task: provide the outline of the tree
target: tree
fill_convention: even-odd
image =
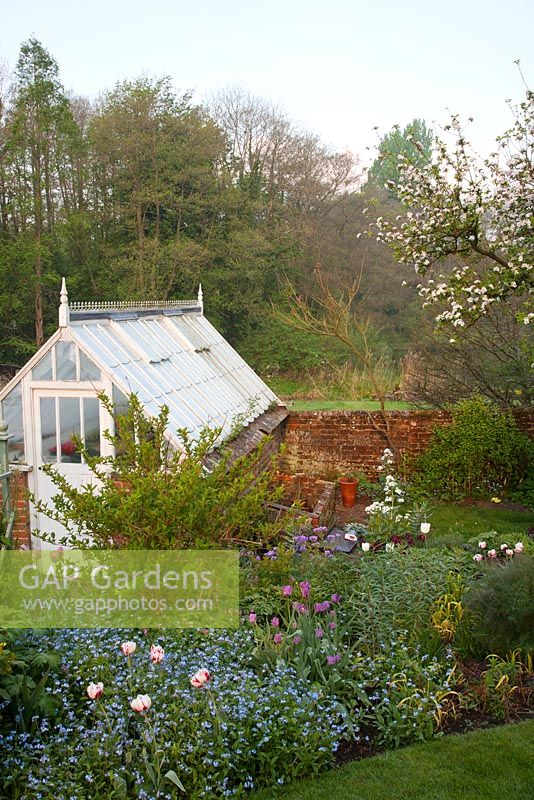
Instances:
[[[453,117],[448,129],[455,134],[455,142],[451,151],[443,140],[436,140],[431,163],[416,164],[403,152],[398,157],[399,181],[397,185],[398,197],[408,211],[394,219],[379,217],[375,224],[379,240],[391,245],[400,263],[413,264],[420,275],[434,275],[419,289],[425,305],[437,307],[436,321],[440,327],[458,332],[472,325],[494,305],[516,297],[522,302],[517,318],[521,325],[534,321],[531,299],[533,289],[534,233],[534,94],[528,90],[525,100],[514,108],[515,122],[498,140],[496,152],[482,162],[472,153],[457,117]],[[433,271],[438,268],[445,269],[436,278]]]
[[[49,255],[47,237],[53,232],[62,195],[67,182],[66,175],[70,167],[68,156],[72,142],[77,138],[78,131],[60,82],[58,64],[36,38],[30,38],[21,48],[15,74],[16,81],[13,102],[9,120],[6,146],[13,204],[14,226],[17,231],[29,234],[32,244],[35,341],[39,347],[44,339],[43,289],[46,279],[45,272]]]
[[[397,188],[400,178],[398,161],[401,156],[418,167],[423,167],[430,162],[432,154],[433,133],[424,121],[416,118],[402,129],[397,124],[381,141],[378,148],[378,155],[369,169],[368,182],[376,187],[381,189],[386,188],[391,198],[398,198],[398,192]]]

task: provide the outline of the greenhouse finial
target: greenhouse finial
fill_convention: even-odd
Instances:
[[[70,320],[70,311],[68,303],[68,295],[65,278],[63,276],[62,281],[60,296],[59,317],[59,327],[68,327]]]
[[[203,299],[203,292],[201,283],[199,283],[198,293],[197,300],[201,310],[202,315],[203,313],[204,308]]]

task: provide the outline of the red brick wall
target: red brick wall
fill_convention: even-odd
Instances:
[[[10,488],[12,509],[15,513],[13,532],[13,542],[15,547],[19,547],[23,546],[30,547],[30,519],[28,495],[28,471],[17,471],[13,470],[10,480]]]
[[[280,470],[287,473],[301,472],[331,481],[345,472],[361,471],[371,480],[376,480],[379,460],[388,441],[381,432],[384,424],[379,413],[342,411],[298,412],[291,411],[287,423],[285,439],[285,449],[281,459]],[[426,448],[434,426],[438,424],[447,424],[449,418],[446,413],[435,411],[407,411],[403,412],[387,412],[393,445],[399,453],[417,455]],[[519,428],[534,439],[534,413],[522,409],[515,414]]]

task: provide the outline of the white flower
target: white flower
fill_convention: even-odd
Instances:
[[[422,522],[420,526],[420,530],[422,534],[428,534],[432,525],[428,522]]]
[[[363,552],[367,552],[369,551],[371,546],[369,542],[363,542],[361,546]]]
[[[510,557],[514,555],[514,550],[510,548],[507,548],[505,552],[506,556]]]
[[[87,687],[86,691],[89,698],[92,700],[98,699],[103,693],[104,686],[102,682],[95,683],[91,682]]]
[[[123,642],[120,647],[124,655],[128,656],[134,653],[136,649],[137,646],[135,642],[131,641],[126,641],[128,642]]]
[[[522,553],[524,550],[524,546],[522,542],[516,542],[515,545],[514,549],[516,553]]]
[[[477,562],[481,562],[483,559],[483,555],[480,553],[478,553],[473,556],[473,560]]]
[[[479,549],[486,549],[487,545],[485,541],[480,541],[478,544]]]
[[[134,699],[130,703],[131,708],[137,713],[142,713],[149,710],[152,703],[150,697],[147,695],[139,695]]]

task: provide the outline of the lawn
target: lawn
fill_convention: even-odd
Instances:
[[[379,401],[367,398],[362,398],[355,400],[321,399],[314,400],[298,399],[288,401],[288,406],[291,410],[298,411],[375,411],[380,410],[380,405]],[[400,401],[388,401],[385,405],[386,410],[391,411],[404,411],[413,409],[413,406],[408,403]]]
[[[448,504],[437,504],[432,508],[431,517],[431,535],[428,541],[433,545],[445,546],[461,544],[472,538],[494,531],[503,537],[503,542],[508,537],[513,545],[517,540],[526,539],[528,529],[534,527],[534,512],[529,512],[504,509],[497,504],[488,508],[450,503]]]
[[[393,797],[397,800],[526,800],[533,797],[534,720],[518,724],[473,732],[460,736],[455,735],[385,753],[373,758],[356,762],[319,777],[300,782],[276,791],[270,790],[252,795],[251,800],[268,800],[281,797],[287,800],[389,800]]]

